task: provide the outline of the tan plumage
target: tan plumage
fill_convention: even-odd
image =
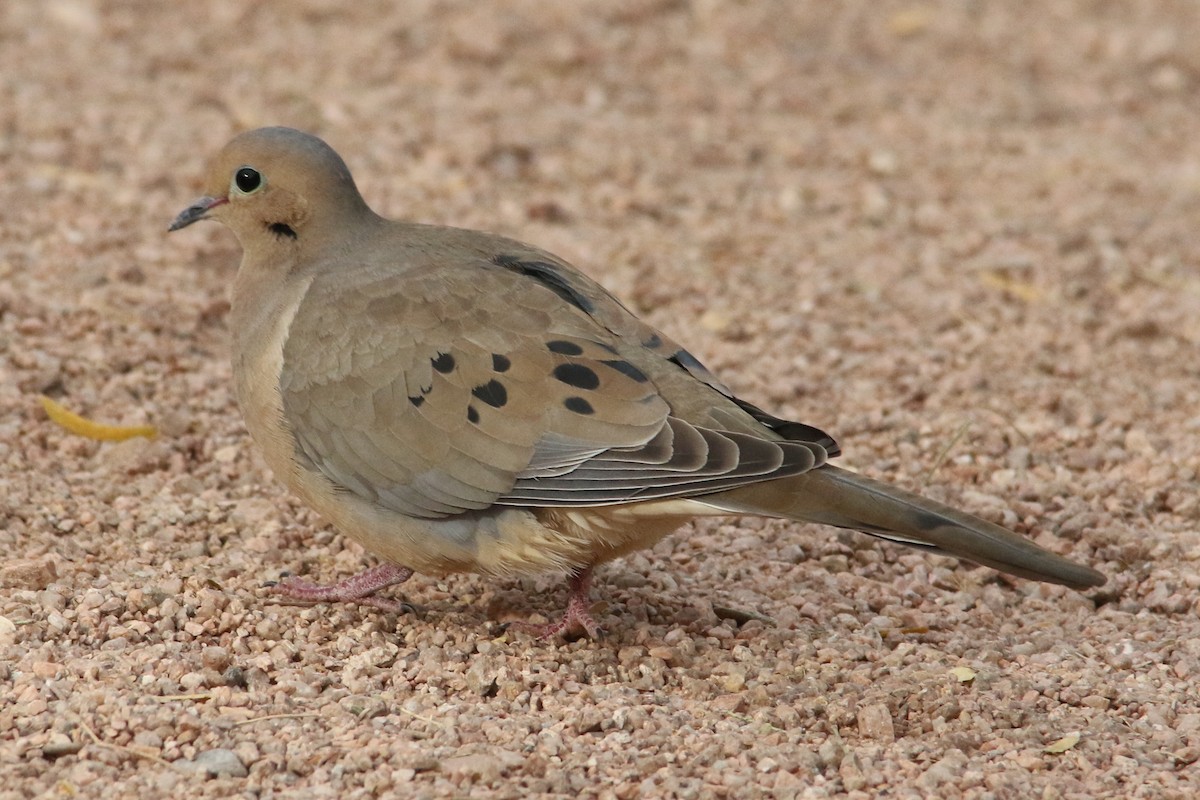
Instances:
[[[839,452],[833,439],[815,428],[775,418],[735,396],[683,348],[636,318],[600,286],[550,253],[487,233],[383,220],[364,204],[342,159],[319,139],[290,129],[268,128],[241,134],[220,151],[208,175],[207,195],[178,216],[171,230],[211,217],[233,229],[245,251],[232,293],[235,387],[249,429],[279,477],[333,524],[384,559],[385,565],[333,588],[285,582],[280,591],[313,599],[360,599],[415,572],[475,571],[505,576],[556,570],[573,572],[575,592],[566,616],[550,633],[578,624],[595,633],[583,599],[592,567],[628,551],[652,545],[691,516],[710,514],[757,514],[836,525],[979,562],[1017,575],[1079,588],[1103,584],[1101,573],[1059,557],[996,525],[825,463]]]

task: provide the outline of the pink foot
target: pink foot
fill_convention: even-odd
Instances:
[[[338,583],[330,585],[320,585],[294,578],[288,578],[269,587],[272,593],[288,598],[312,603],[327,602],[346,602],[370,606],[386,612],[400,613],[412,608],[403,602],[375,596],[375,593],[387,587],[404,582],[414,574],[411,569],[384,562]]]
[[[508,627],[523,631],[542,639],[549,639],[564,635],[577,628],[583,631],[592,639],[599,639],[603,631],[590,614],[588,597],[593,570],[589,567],[571,577],[569,584],[571,593],[567,608],[561,618],[555,622],[544,624],[521,622],[510,623]]]

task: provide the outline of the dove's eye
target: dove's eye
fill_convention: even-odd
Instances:
[[[259,171],[249,166],[243,166],[235,172],[232,182],[232,188],[241,194],[251,194],[262,188],[265,184],[265,180]]]

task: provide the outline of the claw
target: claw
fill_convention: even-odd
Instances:
[[[391,613],[412,613],[416,608],[405,602],[374,596],[378,591],[405,581],[413,574],[412,570],[392,564],[381,564],[335,584],[327,585],[316,584],[293,577],[288,577],[278,582],[267,582],[267,587],[271,593],[284,597],[309,603],[332,602],[342,602],[360,604]]]
[[[516,621],[508,624],[506,628],[520,630],[543,640],[547,640],[566,635],[576,629],[583,631],[591,639],[599,639],[603,634],[603,629],[599,626],[591,615],[588,597],[593,570],[589,567],[571,576],[570,585],[571,593],[567,608],[559,620],[545,624],[540,624]]]

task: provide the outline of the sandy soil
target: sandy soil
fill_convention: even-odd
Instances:
[[[1200,458],[1200,5],[1186,1],[856,2],[617,0],[610,2],[132,2],[12,0],[0,11],[0,798],[131,797],[753,797],[1184,798],[1200,793],[1200,588],[1197,480]],[[556,611],[566,598],[560,580],[416,579],[405,587],[415,615],[277,604],[260,587],[288,571],[332,581],[370,562],[277,486],[247,438],[231,395],[224,313],[238,249],[217,225],[165,236],[166,223],[197,194],[204,161],[236,131],[273,122],[309,128],[341,150],[375,208],[391,215],[484,228],[534,241],[567,256],[700,355],[747,398],[835,433],[851,466],[964,506],[1108,572],[1110,585],[1089,595],[1013,580],[836,531],[752,520],[705,521],[601,573],[603,640],[544,643],[503,631],[502,622]],[[69,434],[45,418],[39,392],[99,420],[159,425],[158,439],[103,444]]]

